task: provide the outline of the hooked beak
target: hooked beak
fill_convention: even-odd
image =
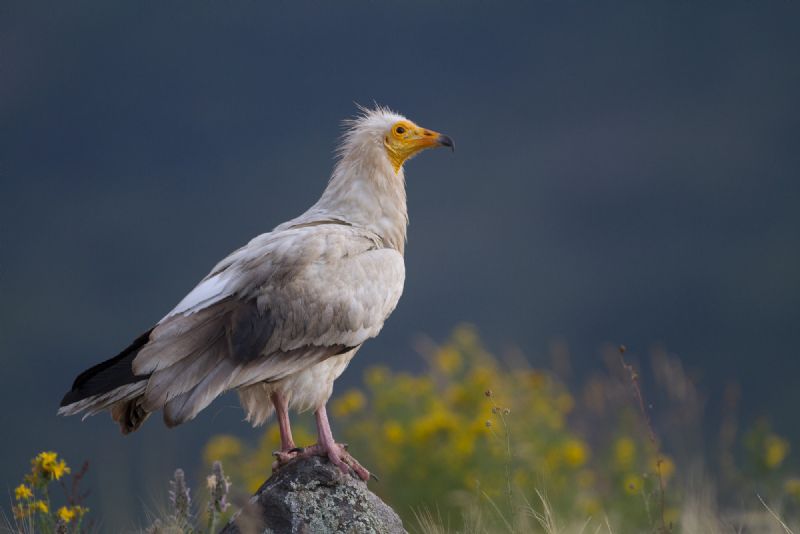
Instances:
[[[451,137],[447,136],[448,135],[439,134],[437,141],[438,145],[451,148],[451,152],[455,150],[454,143]]]
[[[407,141],[406,141],[414,152],[428,148],[449,147],[454,152],[454,143],[451,137],[425,128],[419,128],[412,131]]]

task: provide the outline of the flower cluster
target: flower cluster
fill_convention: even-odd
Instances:
[[[46,481],[59,480],[66,474],[71,472],[64,459],[59,459],[57,453],[53,452],[41,452],[36,457],[31,460],[32,466],[31,472],[27,478],[30,483],[35,485],[40,481]]]
[[[444,518],[464,517],[464,511],[491,502],[491,510],[513,518],[543,491],[554,514],[585,519],[608,517],[624,532],[649,531],[660,514],[667,525],[679,521],[676,477],[679,465],[663,444],[649,435],[637,405],[631,401],[630,382],[612,372],[588,378],[581,388],[569,389],[564,373],[529,366],[513,353],[506,364],[485,350],[473,327],[461,326],[441,346],[430,342],[422,353],[428,365],[423,373],[396,372],[380,365],[366,369],[363,387],[347,389],[333,398],[330,405],[339,439],[350,444],[351,453],[382,481],[371,488],[413,523],[416,511],[435,508]],[[208,463],[223,458],[234,480],[254,491],[268,472],[272,452],[279,447],[278,427],[273,423],[254,450],[233,436],[217,436],[211,440],[204,451]],[[753,452],[763,469],[774,472],[790,453],[788,442],[767,429],[751,440]],[[292,424],[297,444],[313,444],[315,437],[301,421]],[[800,482],[795,477],[781,486],[781,491],[800,500]],[[556,362],[552,368],[569,368]]]
[[[55,481],[59,481],[71,471],[65,460],[58,457],[58,453],[46,451],[40,453],[31,460],[31,470],[24,478],[24,482],[18,485],[14,490],[14,496],[15,502],[12,509],[15,520],[19,523],[29,525],[32,530],[38,529],[47,532],[81,532],[83,516],[90,510],[75,502],[74,494],[70,504],[61,506],[54,510],[50,500],[49,485]]]

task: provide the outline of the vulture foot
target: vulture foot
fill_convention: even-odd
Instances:
[[[303,449],[297,448],[287,451],[277,451],[273,453],[276,457],[276,461],[273,464],[273,469],[279,468],[295,458],[304,458],[314,456],[319,456],[328,458],[330,462],[338,467],[345,474],[352,474],[364,481],[370,480],[370,472],[365,468],[351,455],[346,451],[347,445],[345,444],[334,443],[327,447],[321,444],[316,444]]]
[[[271,466],[274,472],[279,469],[294,459],[298,457],[300,453],[304,450],[302,447],[291,447],[293,448],[274,451],[272,454],[275,458]]]

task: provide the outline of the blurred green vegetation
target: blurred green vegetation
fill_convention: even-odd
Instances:
[[[799,532],[800,506],[800,477],[792,474],[791,444],[761,418],[740,432],[737,412],[738,388],[732,387],[725,392],[722,417],[711,422],[703,410],[706,400],[676,358],[657,350],[651,357],[648,381],[640,378],[642,362],[612,348],[602,354],[606,368],[578,381],[571,375],[568,351],[554,345],[548,367],[531,367],[526,358],[512,350],[500,358],[486,350],[472,326],[458,326],[443,344],[422,340],[418,349],[426,365],[420,373],[397,372],[378,365],[365,370],[362,386],[336,394],[329,405],[338,440],[349,444],[351,453],[380,478],[369,486],[399,513],[408,527],[425,533],[462,532],[686,532]],[[241,503],[266,480],[280,442],[277,424],[271,424],[254,446],[232,435],[216,435],[205,445],[204,460],[211,472],[204,480],[207,497],[192,505],[182,470],[178,469],[170,486],[170,506],[153,517],[146,533],[214,531],[233,511],[228,502]],[[75,473],[56,452],[41,452],[32,459],[30,471],[14,489],[5,529],[10,532],[83,532],[89,530],[80,483],[88,464]],[[310,416],[294,417],[293,431],[296,443],[307,446],[317,440]],[[703,445],[704,433],[718,436],[713,446]],[[63,486],[64,499],[54,499],[52,486]]]
[[[611,525],[616,532],[664,530],[681,531],[681,525],[697,520],[686,515],[697,511],[686,505],[703,470],[689,456],[682,461],[673,457],[656,431],[653,439],[632,392],[632,384],[619,361],[607,356],[609,371],[589,377],[580,388],[570,389],[562,375],[568,374],[568,363],[556,357],[550,369],[531,368],[520,355],[511,354],[502,362],[483,347],[474,327],[460,325],[442,345],[424,342],[420,351],[427,365],[422,374],[395,372],[379,365],[366,370],[362,387],[343,391],[329,403],[338,441],[349,443],[352,454],[381,479],[369,485],[411,525],[432,513],[440,522],[460,529],[478,513],[483,514],[481,521],[521,532],[534,528],[546,512],[570,524]],[[736,489],[735,494],[762,515],[767,512],[756,500],[755,490],[770,503],[778,503],[781,513],[793,516],[800,497],[800,479],[789,476],[784,466],[791,446],[762,420],[744,435],[743,446],[719,454],[730,460],[722,476]],[[204,448],[207,463],[219,460],[225,464],[235,486],[253,492],[263,483],[280,442],[276,423],[268,427],[256,447],[250,447],[234,436],[218,435]],[[297,444],[313,444],[316,436],[307,418],[293,426]],[[670,385],[689,380],[676,365],[660,365]],[[721,514],[712,498],[703,514]],[[682,435],[668,435],[667,441],[681,441]]]

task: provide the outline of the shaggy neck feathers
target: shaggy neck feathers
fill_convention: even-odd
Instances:
[[[319,200],[303,218],[310,215],[336,218],[378,234],[387,245],[403,254],[408,220],[404,174],[402,167],[396,173],[386,153],[383,139],[391,125],[403,117],[384,110],[366,111],[362,116],[352,121],[339,150],[339,158],[327,187]]]

